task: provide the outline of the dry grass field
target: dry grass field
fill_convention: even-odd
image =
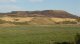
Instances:
[[[48,22],[51,21],[56,22],[69,21],[76,21],[76,19],[68,18],[54,18],[50,17],[52,18],[48,17],[1,17],[0,19],[2,20],[14,22],[16,18],[17,20],[18,18],[17,22],[20,22],[31,21],[35,19],[36,20],[41,20],[39,21],[44,20]]]

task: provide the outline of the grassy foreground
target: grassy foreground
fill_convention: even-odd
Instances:
[[[68,41],[74,42],[75,39],[74,38],[76,34],[76,33],[80,32],[80,26],[70,25],[55,25],[57,26],[53,25],[48,25],[50,26],[46,25],[48,26],[20,26],[6,27],[0,27],[0,44],[50,44],[50,43],[55,41],[59,42]]]

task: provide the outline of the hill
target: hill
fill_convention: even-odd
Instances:
[[[26,17],[24,16],[29,17],[51,17],[64,18],[77,18],[77,16],[69,13],[65,11],[61,10],[44,10],[42,11],[14,11],[7,13],[0,13],[0,16],[7,16],[18,17],[16,16],[21,17]]]
[[[44,10],[42,11],[14,11],[7,13],[0,13],[0,24],[5,24],[3,23],[7,24],[6,23],[14,24],[18,24],[23,25],[21,24],[25,25],[29,24],[33,25],[31,24],[35,25],[34,24],[38,25],[36,24],[45,25],[59,24],[77,24],[77,22],[76,18],[78,18],[78,16],[74,15],[62,10]]]

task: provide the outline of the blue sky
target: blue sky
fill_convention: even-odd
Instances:
[[[0,0],[0,12],[4,12],[17,11],[27,11],[40,10],[62,10],[72,13],[72,14],[80,16],[80,0]]]

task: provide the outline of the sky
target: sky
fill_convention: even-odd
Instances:
[[[72,14],[80,16],[80,0],[0,0],[0,12],[5,12],[18,11],[29,11],[42,10],[63,10],[68,12]]]

